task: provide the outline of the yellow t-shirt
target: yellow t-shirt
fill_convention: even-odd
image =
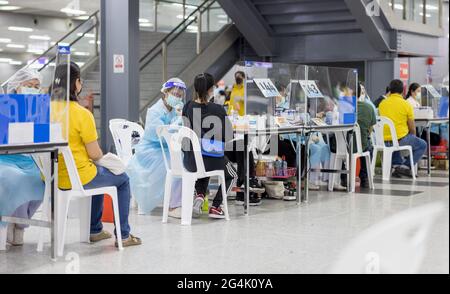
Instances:
[[[94,179],[97,173],[97,169],[94,163],[89,158],[85,145],[96,141],[98,137],[94,117],[90,111],[81,106],[76,102],[71,101],[69,104],[69,123],[68,136],[69,146],[72,152],[78,171],[81,181],[83,185],[87,184]],[[58,171],[59,179],[59,187],[62,189],[70,189],[71,185],[67,169],[65,163],[61,154],[59,156],[59,167]]]
[[[409,131],[408,124],[407,125],[408,120],[414,120],[414,111],[410,103],[405,100],[402,95],[398,94],[390,94],[387,98],[383,100],[379,106],[379,111],[380,115],[388,118],[392,120],[394,124],[397,133],[397,137],[399,140],[408,135]],[[391,134],[389,128],[385,125],[384,133],[384,137],[385,141],[391,141],[392,139]]]
[[[240,108],[238,112],[240,116],[244,116],[245,114],[245,103],[244,99],[245,95],[244,85],[237,85],[235,84],[230,95],[230,105],[228,111],[228,115],[230,115],[232,110],[234,109],[236,103],[238,104]]]

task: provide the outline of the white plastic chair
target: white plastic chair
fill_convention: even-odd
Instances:
[[[133,155],[134,148],[132,140],[132,136],[133,132],[137,132],[142,140],[144,133],[144,129],[139,124],[122,119],[112,119],[109,123],[109,127],[112,135],[116,150],[117,154],[122,161],[127,166]],[[140,210],[136,201],[134,197],[132,197],[132,207],[138,207],[138,215],[145,215],[145,213]]]
[[[410,164],[411,168],[412,176],[415,181],[416,175],[415,167],[413,161],[413,152],[411,146],[400,146],[398,140],[396,130],[393,122],[389,118],[381,116],[377,118],[377,123],[374,127],[374,142],[372,168],[372,174],[375,174],[375,168],[377,155],[379,151],[383,152],[382,167],[382,180],[389,180],[391,176],[392,166],[392,157],[394,152],[403,151],[408,151],[410,159]],[[385,145],[384,136],[384,128],[386,124],[389,127],[392,139],[392,146],[389,147]]]
[[[139,124],[135,123],[122,119],[114,119],[110,121],[109,126],[114,142],[117,154],[121,158],[125,165],[129,165],[128,164],[130,160],[133,155],[132,136],[133,132],[137,132],[142,140],[144,134],[144,130]]]
[[[209,177],[218,177],[221,186],[223,198],[223,207],[226,219],[230,221],[227,203],[227,196],[224,170],[218,170],[207,172],[205,168],[199,142],[198,136],[191,129],[184,127],[162,126],[156,130],[158,135],[163,152],[163,156],[167,172],[166,177],[163,210],[163,217],[162,222],[167,224],[173,178],[182,178],[182,202],[181,225],[191,225],[192,218],[193,202],[195,184],[198,179]],[[185,169],[183,162],[182,147],[182,143],[184,139],[189,140],[192,144],[197,170],[196,172],[190,172]],[[168,147],[170,158],[170,165],[165,151],[163,139]]]
[[[347,168],[349,165],[349,157],[347,149],[347,145],[346,140],[344,136],[344,132],[335,132],[336,144],[336,153],[331,153],[330,160],[330,169],[333,170],[342,169],[342,163],[345,162]],[[328,189],[331,193],[333,191],[334,185],[338,185],[340,182],[340,178],[339,174],[331,173],[330,172],[328,185]]]
[[[372,170],[371,167],[371,161],[370,152],[363,152],[361,138],[361,133],[359,125],[357,124],[355,129],[356,145],[357,148],[356,153],[355,152],[352,156],[352,166],[351,183],[350,181],[351,187],[351,191],[355,193],[356,179],[356,171],[357,159],[360,158],[365,160],[366,162],[366,167],[368,176],[369,184],[370,189],[374,189],[373,176]]]
[[[7,226],[5,223],[4,225],[0,225],[0,251],[4,251],[6,250],[7,236]]]
[[[62,149],[65,164],[66,164],[72,188],[71,190],[64,191],[58,189],[55,199],[55,216],[57,227],[57,238],[58,257],[63,255],[66,227],[70,204],[73,199],[79,201],[80,219],[80,236],[81,242],[90,243],[91,204],[92,196],[99,195],[108,194],[112,200],[115,224],[117,235],[118,249],[123,251],[120,223],[117,190],[115,186],[105,187],[94,189],[85,190],[82,185],[72,153],[70,149],[67,147]]]
[[[330,273],[337,274],[412,274],[417,273],[426,254],[426,239],[433,224],[439,216],[444,211],[444,205],[440,203],[432,203],[424,206],[418,207],[401,212],[384,220],[368,229],[354,239],[343,251],[340,255],[337,261]]]

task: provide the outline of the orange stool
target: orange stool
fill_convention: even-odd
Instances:
[[[104,202],[102,218],[102,222],[109,223],[114,223],[114,217],[112,201],[110,196],[106,194],[104,196]]]

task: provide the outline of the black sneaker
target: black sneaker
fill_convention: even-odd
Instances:
[[[393,176],[399,178],[412,178],[412,174],[411,169],[403,167],[395,167],[393,172],[392,175]]]
[[[254,193],[250,193],[250,198],[249,202],[250,206],[257,206],[261,205],[261,199],[257,197],[256,196]],[[244,193],[242,192],[238,192],[236,196],[235,205],[243,205],[245,204],[244,197]]]
[[[265,189],[259,182],[256,178],[251,178],[249,181],[249,186],[250,184],[249,190],[253,192],[258,193],[260,194],[265,192]]]
[[[370,187],[368,180],[361,180],[360,184],[360,188],[364,188],[365,189]]]

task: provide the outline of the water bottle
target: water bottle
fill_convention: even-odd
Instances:
[[[283,176],[288,176],[288,167],[287,162],[285,156],[283,156],[282,158],[283,162],[282,160],[282,166]]]
[[[276,174],[277,176],[281,176],[283,175],[282,162],[279,158],[277,158],[276,165]]]

